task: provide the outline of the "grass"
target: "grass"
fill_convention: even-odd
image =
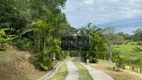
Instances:
[[[135,47],[138,47],[142,49],[142,46],[136,45],[114,45],[113,47],[115,51],[118,51],[122,53],[133,52],[141,52]]]
[[[0,51],[0,63],[3,62],[8,62],[12,60],[15,60],[20,59],[18,60],[22,59],[22,56],[25,55],[21,52],[13,50],[9,50],[5,51]]]
[[[64,61],[60,67],[55,75],[48,79],[49,80],[65,80],[65,79],[68,74],[67,65],[66,66],[66,61]]]
[[[113,49],[113,52],[119,52],[120,54],[124,56],[129,57],[129,58],[138,58],[141,59],[142,56],[142,52],[138,48],[142,49],[142,46],[139,46],[139,45],[115,45],[113,46],[114,49]],[[138,48],[137,47],[138,47]]]
[[[139,52],[139,51],[136,47],[142,48],[142,46],[136,45],[115,45],[113,46],[115,51],[118,51],[122,53],[135,52]]]
[[[29,62],[28,55],[29,57],[30,53],[26,51],[21,51],[15,48],[12,47],[10,48],[5,51],[0,51],[0,80],[34,80],[39,78],[47,73],[48,72],[44,72],[37,69],[35,69],[35,66]]]
[[[74,59],[73,62],[78,68],[79,72],[79,80],[93,80],[92,76],[90,74],[86,68],[78,62],[76,62],[78,61]]]
[[[22,58],[23,55],[24,54],[12,48],[9,49],[5,51],[0,51],[0,80],[11,80],[9,79],[17,80],[21,79],[22,80],[28,80],[28,78],[20,72],[18,70],[20,66],[19,63],[21,61],[23,61],[23,56]]]
[[[136,73],[131,71],[126,71],[128,70],[121,72],[119,72],[112,69],[112,68],[114,65],[114,64],[102,61],[96,64],[90,64],[91,66],[102,71],[103,71],[108,74],[116,80],[142,80],[142,74]],[[139,76],[137,75],[139,74]],[[133,73],[133,74],[132,75],[132,73]]]

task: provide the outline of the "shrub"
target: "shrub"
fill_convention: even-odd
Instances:
[[[130,42],[126,40],[122,43],[125,45],[126,45]]]
[[[74,51],[70,51],[70,56],[72,57],[76,57],[77,53]]]
[[[28,40],[30,39],[24,38],[20,41],[19,40],[17,46],[22,50],[29,50],[32,46],[32,41]]]
[[[61,60],[62,58],[62,53],[57,53],[59,52],[55,53],[57,55],[55,56],[57,60]]]
[[[0,44],[0,51],[5,51],[6,49],[6,45],[4,44]]]
[[[142,47],[142,41],[141,41],[137,43],[137,45],[141,45]]]
[[[7,46],[5,45],[9,44],[9,42],[15,38],[17,37],[13,35],[8,35],[4,32],[7,30],[9,30],[9,28],[0,28],[0,51],[2,51],[6,50]]]
[[[89,62],[93,63],[97,63],[98,61],[98,59],[97,58],[93,58],[93,56],[89,56]]]
[[[116,62],[116,66],[119,68],[124,68],[125,66],[125,56],[119,55],[117,58]]]
[[[33,63],[37,66],[36,67],[46,71],[49,70],[51,70],[53,68],[51,58],[50,58],[44,54],[42,53],[37,53],[33,55],[32,58]]]
[[[62,55],[64,59],[65,58],[69,56],[70,52],[66,51],[62,51]]]
[[[93,56],[89,56],[89,62],[91,62],[92,64],[93,60]]]
[[[137,42],[131,42],[128,44],[133,45],[137,45]]]
[[[93,63],[98,63],[99,60],[97,58],[93,58]]]
[[[48,57],[44,57],[43,60],[42,58],[40,62],[39,60],[39,65],[42,69],[47,70],[53,69],[52,68],[52,63],[50,58]]]

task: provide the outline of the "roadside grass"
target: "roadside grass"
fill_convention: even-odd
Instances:
[[[79,80],[93,80],[92,76],[90,74],[86,68],[78,62],[77,61],[76,59],[71,60],[73,61],[73,62],[77,67],[79,71]]]
[[[100,61],[100,62],[96,64],[92,63],[90,65],[95,68],[99,70],[103,71],[112,77],[116,80],[142,80],[142,74],[133,72],[132,71],[124,70],[123,72],[119,72],[115,70],[112,69],[114,65],[114,64],[106,62],[108,61],[103,62],[105,61]]]
[[[66,61],[64,61],[59,68],[56,74],[47,80],[65,80],[65,79],[68,74],[67,65],[66,66]]]

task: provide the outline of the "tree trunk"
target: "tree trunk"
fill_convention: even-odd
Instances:
[[[40,53],[40,46],[41,40],[39,36],[38,43],[38,50]]]
[[[43,53],[45,54],[46,42],[45,40],[44,42]]]
[[[140,73],[142,73],[142,68],[140,68]]]
[[[108,49],[109,47],[109,60],[108,61],[112,63],[112,44],[109,44]]]
[[[57,59],[54,57],[56,56],[54,51],[53,53],[53,60]]]
[[[45,55],[46,46],[48,38],[47,35],[44,35],[44,37],[43,41],[44,39],[43,44],[43,51]]]
[[[37,47],[37,36],[35,32],[34,34],[34,51],[36,51]]]

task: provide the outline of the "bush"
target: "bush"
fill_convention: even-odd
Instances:
[[[129,42],[130,41],[125,40],[123,43],[123,45],[127,45]]]
[[[137,42],[131,42],[128,44],[133,45],[137,45]]]
[[[49,70],[51,70],[53,68],[51,58],[50,58],[44,54],[42,53],[37,53],[33,55],[32,58],[33,63],[37,66],[36,67],[46,71]]]
[[[42,61],[39,61],[39,66],[43,69],[47,71],[48,70],[52,69],[52,63],[50,58],[48,57],[44,57],[44,58],[40,60]]]
[[[66,51],[62,51],[63,58],[65,58],[69,56],[70,54],[70,52]]]
[[[98,61],[98,59],[97,58],[93,58],[93,56],[89,56],[89,62],[92,63],[97,63]]]
[[[116,66],[119,68],[124,68],[125,66],[125,60],[126,60],[125,56],[119,55],[117,58],[116,62]]]
[[[57,60],[61,60],[62,58],[62,53],[54,53],[57,55],[55,56]]]
[[[141,41],[136,44],[142,46],[142,41]]]
[[[5,51],[6,49],[6,45],[4,44],[0,44],[0,51]]]
[[[13,35],[8,35],[4,32],[10,29],[8,28],[0,28],[0,51],[5,51],[7,47],[7,46],[11,40],[13,40],[15,36]]]
[[[30,39],[24,38],[20,41],[19,40],[17,46],[22,50],[29,50],[32,46],[32,41],[28,40]]]
[[[97,58],[93,58],[93,63],[98,63],[99,60]]]
[[[70,56],[72,57],[76,57],[77,55],[78,54],[74,51],[70,51]]]

